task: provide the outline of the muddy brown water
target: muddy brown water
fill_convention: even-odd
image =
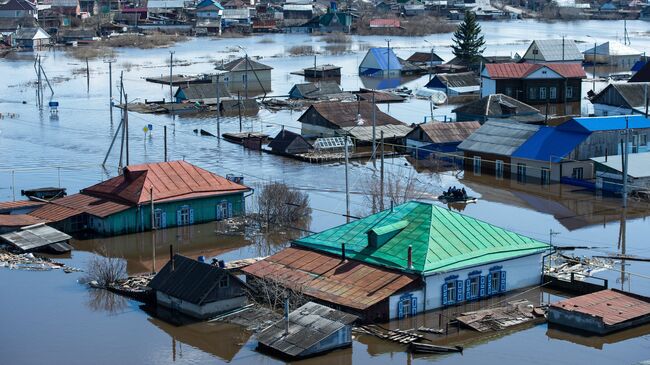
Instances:
[[[241,364],[278,364],[284,361],[255,352],[255,336],[237,327],[215,323],[198,323],[176,327],[147,313],[137,303],[105,292],[90,291],[78,282],[82,273],[12,271],[0,268],[0,364],[172,364],[234,363]],[[75,251],[61,260],[72,266],[83,267],[94,253],[104,248],[107,255],[125,257],[129,274],[160,268],[168,258],[169,245],[189,257],[206,256],[227,260],[268,255],[282,248],[288,240],[308,231],[318,231],[345,223],[344,170],[341,163],[313,165],[244,149],[224,141],[195,135],[191,130],[201,128],[216,133],[216,121],[213,115],[130,115],[131,163],[162,160],[162,126],[168,126],[170,159],[184,159],[220,174],[242,173],[246,183],[255,186],[262,182],[280,180],[307,191],[314,209],[310,223],[298,230],[287,226],[271,236],[249,232],[221,233],[216,222],[179,229],[168,229],[155,232],[156,254],[154,259],[151,233],[72,241]],[[85,76],[73,72],[84,65],[59,50],[42,52],[43,66],[51,80],[55,78],[53,99],[62,105],[56,118],[36,107],[32,54],[26,53],[0,61],[0,113],[17,113],[15,118],[0,119],[0,200],[11,200],[21,189],[48,186],[64,186],[71,193],[115,174],[119,153],[112,152],[105,169],[99,167],[120,119],[116,109],[111,122],[108,104],[108,73],[102,59],[91,61],[91,85],[87,91]],[[574,187],[559,185],[543,186],[449,171],[437,173],[418,166],[417,178],[422,190],[421,199],[428,200],[450,185],[464,186],[480,198],[477,204],[449,207],[466,214],[548,242],[550,229],[560,233],[552,239],[559,245],[594,247],[575,251],[579,255],[623,253],[649,257],[648,203],[634,203],[623,213],[619,199],[594,195]],[[650,338],[648,326],[600,338],[574,335],[541,324],[485,335],[463,330],[435,339],[436,343],[461,344],[467,349],[461,354],[412,357],[402,346],[364,335],[356,336],[352,347],[296,363],[308,364],[423,363],[577,364],[633,364],[650,359]],[[260,37],[218,40],[198,39],[175,45],[175,57],[187,61],[174,69],[180,73],[211,72],[213,61],[238,55],[237,44],[273,67],[273,95],[284,94],[302,78],[288,73],[313,64],[313,57],[287,57],[282,54],[292,45],[306,43],[324,50],[325,43],[305,35],[267,35]],[[564,33],[580,40],[581,50],[591,43],[614,39],[623,32],[622,22],[541,23],[520,21],[483,23],[489,55],[501,55],[524,51],[531,38],[550,38]],[[124,69],[124,84],[130,100],[168,98],[169,87],[144,82],[143,77],[167,74],[168,49],[134,50],[120,50],[113,68],[113,85]],[[368,46],[384,46],[384,37],[354,37],[346,55],[320,55],[317,62],[343,65],[342,87],[348,91],[365,85],[355,72]],[[650,295],[650,263],[617,262],[614,270],[598,274],[610,280],[610,286]],[[243,129],[275,134],[282,126],[297,131],[299,112],[262,112],[256,117],[243,118]],[[368,209],[364,183],[375,171],[371,161],[354,161],[350,166],[352,214],[363,215]],[[538,289],[443,310],[444,316],[494,305],[503,300],[526,298],[538,304],[560,299],[561,294]],[[406,122],[419,122],[431,114],[428,102],[412,100],[404,104],[382,105],[381,109]],[[383,325],[401,329],[442,326],[437,311]],[[643,50],[650,47],[646,23],[629,21],[632,45]],[[400,57],[422,49],[422,38],[394,38],[391,43]],[[399,177],[408,176],[415,167],[402,157],[386,160],[387,173]],[[443,58],[450,59],[449,34],[428,37]],[[221,119],[220,132],[239,132],[239,121],[231,117]],[[434,110],[434,117],[450,116],[453,104]],[[408,81],[409,88],[425,85],[428,76]],[[155,129],[146,136],[141,129],[151,123]],[[259,43],[260,38],[271,38],[274,43]],[[625,241],[619,240],[624,227]]]

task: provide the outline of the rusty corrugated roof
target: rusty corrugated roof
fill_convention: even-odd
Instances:
[[[543,67],[547,67],[565,78],[585,78],[586,74],[581,64],[577,63],[556,63],[540,64],[518,63],[495,63],[485,65],[488,74],[491,79],[516,79],[523,78]]]
[[[20,200],[18,201],[14,201],[0,202],[0,212],[13,210],[23,208],[28,208],[33,207],[35,208],[45,204],[44,202],[35,201],[29,200]]]
[[[22,227],[31,225],[39,223],[43,223],[47,221],[30,215],[24,214],[17,214],[13,215],[7,214],[0,214],[0,226],[7,227]]]
[[[154,188],[154,200],[159,202],[163,200],[186,199],[205,196],[225,194],[250,190],[248,187],[241,185],[184,161],[167,162],[132,165],[125,168],[123,175],[118,176],[82,190],[81,193],[132,204],[144,203],[150,201],[150,187]]]
[[[449,143],[462,142],[473,133],[481,126],[479,122],[473,121],[468,122],[457,122],[449,123],[433,122],[422,124],[418,126],[430,139],[434,143]]]
[[[55,222],[63,220],[79,214],[86,213],[99,217],[105,217],[110,215],[127,209],[132,206],[80,193],[68,196],[51,202],[46,205],[39,208],[29,214],[36,217],[50,221]]]
[[[365,126],[372,126],[373,115],[373,108],[375,113],[375,126],[386,125],[405,125],[397,119],[383,112],[375,105],[374,109],[372,103],[365,102],[326,102],[314,104],[309,107],[298,120],[303,123],[309,123],[309,118],[304,118],[311,113],[316,113],[329,122],[339,127],[350,127],[357,126],[357,115],[360,114]]]
[[[604,324],[609,325],[613,325],[644,316],[650,316],[650,298],[647,298],[617,290],[608,289],[593,293],[572,298],[551,304],[551,307],[601,318]]]
[[[252,276],[279,281],[283,285],[296,289],[311,297],[355,309],[364,310],[382,301],[417,280],[417,276],[402,274],[398,272],[365,264],[354,260],[343,261],[338,257],[300,248],[290,247],[274,255],[247,267],[242,270]]]

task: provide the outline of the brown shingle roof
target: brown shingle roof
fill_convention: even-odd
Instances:
[[[338,257],[300,248],[291,247],[243,269],[246,274],[261,278],[275,280],[285,286],[302,290],[306,295],[317,299],[355,309],[364,310],[386,299],[406,286],[416,281],[417,277],[373,266],[352,260],[343,261]]]
[[[340,127],[351,127],[357,125],[357,114],[360,114],[364,121],[364,125],[372,125],[373,111],[373,104],[366,102],[361,102],[357,103],[351,102],[326,102],[312,105],[299,119],[303,123],[303,117],[311,112],[317,113],[331,123]],[[389,115],[381,111],[378,107],[374,106],[376,118],[376,125],[404,125],[403,123]]]
[[[248,187],[232,182],[222,177],[184,161],[165,162],[127,166],[124,170],[124,174],[82,190],[83,194],[95,196],[117,201],[122,201],[128,204],[136,204],[145,203],[150,200],[150,187],[154,188],[154,201],[159,202],[166,200],[187,199],[195,197],[249,191]]]

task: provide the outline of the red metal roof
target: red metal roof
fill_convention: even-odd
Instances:
[[[373,266],[352,260],[342,261],[340,257],[328,255],[302,248],[290,247],[270,257],[242,269],[247,274],[261,278],[275,280],[288,287],[298,290],[302,290],[304,294],[325,301],[360,310],[366,309],[382,301],[408,285],[416,281],[417,277]]]
[[[496,63],[492,64],[486,64],[485,67],[488,74],[492,79],[516,79],[523,78],[536,71],[544,67],[546,67],[566,78],[585,78],[586,74],[581,64],[577,63],[551,63],[541,64],[519,63]]]
[[[46,205],[37,209],[29,214],[36,217],[48,220],[53,222],[60,221],[79,214],[86,213],[99,217],[104,217],[129,209],[131,205],[115,202],[100,198],[80,193],[52,201]]]
[[[34,207],[35,208],[43,205],[46,203],[42,202],[29,200],[21,200],[17,201],[0,202],[0,211],[9,211],[24,208]]]
[[[232,182],[222,177],[184,161],[165,162],[145,164],[128,166],[121,175],[82,190],[81,193],[132,204],[146,203],[150,200],[150,188],[153,187],[155,201],[183,199],[248,191],[248,187]]]
[[[551,307],[562,309],[566,311],[575,312],[601,318],[606,325],[613,325],[640,317],[650,315],[650,298],[647,298],[616,290],[609,289],[593,293],[572,298],[551,304]]]
[[[45,223],[46,221],[30,215],[24,214],[8,215],[10,214],[0,214],[0,226],[7,227],[22,227],[31,225],[39,223]]]

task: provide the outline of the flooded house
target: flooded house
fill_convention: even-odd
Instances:
[[[220,35],[222,30],[222,18],[224,7],[216,0],[202,0],[196,5],[195,10],[196,21],[195,30],[197,34],[216,35],[214,34]]]
[[[22,48],[33,49],[38,49],[50,45],[50,35],[46,31],[39,27],[32,28],[21,28],[17,29],[11,38],[14,46]]]
[[[502,64],[485,64],[481,72],[481,98],[496,93],[504,94],[540,109],[543,114],[552,114],[567,115],[580,114],[580,106],[582,86],[582,80],[587,77],[581,63],[504,63]]]
[[[481,126],[479,122],[465,121],[463,122],[454,122],[450,123],[432,122],[417,125],[412,131],[405,136],[407,150],[410,154],[418,159],[427,159],[433,157],[438,157],[442,158],[449,157],[450,154],[458,152],[457,146],[474,132]],[[440,157],[435,152],[441,152]]]
[[[584,58],[582,53],[579,50],[574,40],[568,39],[548,39],[544,40],[534,40],[530,45],[522,57],[520,62],[531,63],[582,63]]]
[[[459,73],[437,73],[424,87],[434,90],[442,91],[449,96],[459,96],[476,95],[478,96],[481,90],[481,79],[473,72],[463,72]]]
[[[32,216],[46,221],[54,227],[67,233],[86,231],[104,235],[114,235],[151,230],[152,220],[155,228],[182,226],[228,218],[244,214],[245,208],[244,195],[251,189],[184,161],[171,161],[127,166],[120,175],[87,188],[83,189],[79,193],[55,200],[29,213]]]
[[[295,240],[290,248],[244,269],[245,273],[254,279],[271,278],[291,287],[303,286],[305,294],[329,305],[346,310],[351,309],[364,320],[403,318],[434,309],[480,299],[539,284],[541,279],[542,257],[549,250],[550,245],[429,203],[411,201],[349,223]],[[348,271],[346,267],[356,267],[364,264],[368,269],[398,275],[399,280],[386,287],[385,297],[372,312],[355,310],[349,299],[361,303],[369,299],[361,293],[376,290],[384,284],[367,273]],[[330,285],[319,280],[323,277],[338,277],[339,285]],[[354,290],[354,286],[364,287],[363,291]]]
[[[525,103],[503,94],[492,94],[454,109],[451,111],[456,114],[456,121],[478,121],[482,124],[490,120],[505,120],[522,123],[537,124],[543,124],[547,119],[545,115],[541,114],[539,110]]]
[[[268,148],[274,153],[282,155],[291,155],[307,153],[313,150],[314,148],[302,135],[283,129],[273,138],[273,140],[268,144]]]
[[[350,12],[337,11],[336,6],[336,2],[330,2],[335,6],[329,8],[325,14],[317,16],[313,18],[302,26],[309,28],[311,32],[317,32],[330,33],[334,32],[349,33],[351,29],[353,17]]]
[[[23,227],[39,224],[45,222],[45,220],[32,216],[28,214],[0,214],[0,234],[5,233],[13,232],[19,230]]]
[[[356,316],[343,312],[312,302],[308,302],[288,314],[286,318],[278,321],[258,334],[258,347],[263,350],[296,359],[309,357],[352,345],[352,324],[357,320]]]
[[[217,83],[191,83],[193,84],[179,85],[174,95],[176,103],[189,102],[196,102],[208,104],[216,104],[218,98],[223,100],[232,96],[225,87],[217,87]],[[217,97],[217,91],[219,94]]]
[[[584,61],[588,63],[604,64],[628,70],[638,61],[644,53],[637,50],[631,47],[615,41],[608,41],[590,48],[584,51]]]
[[[403,138],[412,128],[380,110],[377,106],[371,103],[358,101],[360,102],[324,102],[311,105],[297,120],[303,124],[301,134],[307,138],[324,137],[332,137],[344,135],[349,135],[355,139],[365,142],[372,142],[371,134],[374,119],[375,123],[375,137],[379,139],[382,129],[386,139],[394,140]]]
[[[37,8],[35,4],[25,0],[9,0],[7,1],[0,2],[0,18],[18,19],[29,18],[34,18],[38,19],[38,13]]]
[[[639,326],[650,323],[650,298],[640,295],[615,289],[608,289],[589,294],[567,299],[551,304],[548,311],[548,321],[552,325],[564,328],[575,329],[592,334],[603,335]]]
[[[338,79],[340,83],[341,71],[341,67],[339,66],[328,64],[324,64],[322,65],[317,65],[310,67],[302,69],[305,79]]]
[[[289,92],[289,99],[301,99],[324,100],[343,97],[347,99],[354,99],[354,95],[350,93],[344,93],[339,84],[333,81],[319,81],[321,82],[309,83],[295,84]]]
[[[147,18],[151,20],[164,19],[178,19],[180,14],[182,14],[184,10],[184,0],[148,0],[146,4],[147,12]]]
[[[156,304],[198,319],[207,319],[218,314],[242,307],[247,303],[246,285],[236,276],[222,268],[176,254],[170,260],[154,277],[148,286],[155,292]]]
[[[590,159],[594,164],[594,171],[596,182],[596,188],[611,192],[621,192],[624,181],[623,155],[613,155],[609,156],[594,157]],[[627,179],[629,183],[631,191],[650,191],[650,152],[641,152],[628,155],[628,164]]]
[[[645,95],[650,95],[650,82],[624,82],[622,83],[611,83],[590,99],[594,109],[594,114],[597,116],[621,115],[642,114],[647,114],[648,102]]]
[[[7,215],[26,214],[47,203],[41,201],[27,200],[18,200],[16,201],[0,202],[0,215]]]
[[[405,60],[414,65],[421,67],[427,68],[442,64],[444,61],[443,59],[432,51],[430,52],[415,52]]]
[[[226,87],[231,93],[239,91],[248,92],[246,91],[263,92],[267,92],[271,90],[271,72],[273,68],[269,66],[256,61],[247,56],[245,56],[221,65],[216,68],[223,73],[220,79]]]
[[[377,48],[370,48],[361,62],[359,66],[359,76],[385,77],[399,77],[402,72],[402,65],[401,63],[391,48],[381,47]]]

